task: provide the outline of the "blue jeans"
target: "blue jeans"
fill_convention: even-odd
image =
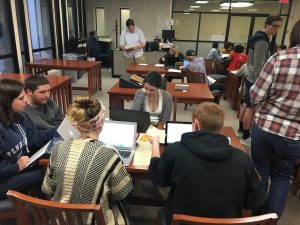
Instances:
[[[267,191],[269,177],[271,181],[268,197],[267,207],[268,212],[274,212],[281,216],[283,212],[285,203],[287,197],[290,178],[296,167],[295,161],[300,157],[300,140],[292,140],[264,131],[253,122],[251,137],[251,152],[253,161],[256,168],[261,177],[264,190]]]
[[[34,167],[36,168],[28,168],[18,174],[8,178],[0,180],[0,200],[6,198],[6,194],[8,190],[15,190],[26,194],[26,192],[30,189],[34,187],[36,187],[37,196],[42,194],[41,189],[42,182],[44,177],[42,169],[38,167]]]

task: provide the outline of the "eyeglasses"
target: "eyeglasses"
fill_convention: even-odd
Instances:
[[[272,27],[276,28],[280,28],[281,26],[282,25],[271,24]]]

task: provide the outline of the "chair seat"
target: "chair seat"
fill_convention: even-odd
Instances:
[[[218,74],[210,74],[209,76],[217,81],[221,80],[225,80],[227,76],[226,75]]]
[[[14,210],[14,208],[10,201],[7,199],[3,199],[5,200],[0,200],[0,212],[10,211]]]

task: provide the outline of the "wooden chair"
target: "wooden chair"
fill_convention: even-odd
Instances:
[[[216,65],[215,65],[216,63],[214,59],[204,59],[205,67],[207,76],[208,75],[217,73],[216,72]]]
[[[8,199],[3,199],[5,200],[0,200],[0,220],[4,220],[12,218],[15,218],[16,216],[15,209],[11,203]]]
[[[278,217],[276,213],[270,213],[265,215],[249,217],[241,218],[210,218],[198,217],[190,216],[179,214],[174,214],[173,217],[172,225],[188,224],[195,225],[275,225],[277,220],[278,220]]]
[[[292,187],[292,193],[293,195],[297,195],[298,192],[300,188],[300,160],[299,158],[296,162],[296,166],[297,164],[296,170],[294,174],[294,181]]]
[[[17,221],[18,225],[32,225],[29,215],[29,210],[32,215],[34,220],[34,224],[45,225],[84,225],[86,224],[83,219],[83,213],[92,213],[97,225],[105,225],[103,214],[100,206],[92,204],[69,204],[61,203],[34,198],[20,193],[19,192],[11,190],[7,192],[7,196],[14,206],[15,206],[17,214]]]

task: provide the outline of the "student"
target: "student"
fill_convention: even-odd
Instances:
[[[218,42],[213,42],[212,44],[212,48],[209,52],[207,57],[210,59],[219,60],[217,61],[221,60],[221,55],[220,57],[218,46],[219,46]]]
[[[37,130],[28,118],[19,113],[25,108],[27,102],[27,98],[23,88],[23,84],[18,81],[9,79],[2,79],[0,82],[0,199],[6,198],[6,192],[10,189],[25,193],[32,187],[36,187],[38,192],[41,186],[43,178],[43,174],[40,167],[27,168],[29,160],[28,154],[33,154],[32,149],[39,149],[56,135],[56,128],[52,128],[47,130]]]
[[[233,50],[230,54],[228,58],[229,64],[228,69],[231,70],[236,70],[240,69],[243,64],[247,62],[248,57],[244,52],[244,46],[240,45],[236,45]]]
[[[135,94],[132,107],[131,108],[132,110],[150,112],[150,117],[151,123],[155,125],[159,122],[164,122],[170,120],[172,109],[172,96],[167,92],[161,89],[162,83],[162,78],[160,74],[151,70],[144,79],[144,87],[138,90]]]
[[[256,211],[260,210],[265,203],[266,199],[266,193],[261,187],[259,178],[254,168],[253,163],[249,156],[241,150],[231,146],[227,137],[219,133],[224,124],[224,112],[217,104],[210,102],[206,102],[199,105],[192,115],[192,126],[193,132],[184,133],[181,138],[180,142],[176,142],[168,146],[161,156],[160,154],[158,137],[154,137],[150,139],[152,146],[152,158],[149,167],[149,173],[151,178],[154,183],[162,187],[171,187],[165,212],[165,218],[168,225],[171,224],[172,213],[176,213],[194,216],[221,218],[232,218],[241,217],[242,209],[248,209]]]
[[[97,39],[95,34],[97,33],[94,30],[89,32],[90,38],[89,36],[88,42],[89,56],[92,57],[97,57],[99,56],[101,52],[100,50],[100,46]]]
[[[231,52],[234,48],[234,44],[232,42],[228,42],[224,44],[224,48],[221,50],[221,54],[230,54]]]
[[[50,96],[50,91],[51,87],[48,80],[45,76],[36,74],[31,76],[25,80],[24,89],[27,95],[28,101],[26,106],[23,112],[27,115],[36,126],[37,128],[41,129],[45,129],[59,126],[63,120],[64,116],[56,103],[52,99]]]
[[[42,188],[45,193],[51,196],[53,201],[67,203],[96,204],[100,204],[104,215],[105,224],[128,224],[124,211],[120,202],[131,192],[133,187],[131,178],[127,172],[119,156],[114,147],[103,144],[98,138],[104,124],[105,116],[105,108],[101,102],[89,96],[79,96],[74,99],[74,103],[68,110],[66,117],[79,131],[81,135],[77,140],[73,140],[62,142],[53,152],[50,159]],[[92,219],[89,215],[84,218],[84,224],[91,224]]]

